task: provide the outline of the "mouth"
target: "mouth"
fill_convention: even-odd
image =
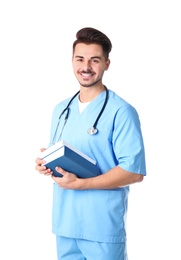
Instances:
[[[90,72],[80,72],[80,75],[84,77],[90,77],[94,75],[94,73]]]

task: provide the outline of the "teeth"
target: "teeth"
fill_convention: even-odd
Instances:
[[[86,77],[91,76],[91,73],[82,73],[82,76]]]

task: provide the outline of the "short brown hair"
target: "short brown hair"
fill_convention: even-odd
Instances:
[[[89,44],[93,43],[101,45],[106,59],[110,58],[109,57],[109,53],[110,53],[112,48],[112,44],[110,40],[105,34],[98,30],[90,27],[86,27],[81,29],[76,33],[76,39],[73,44],[73,52],[74,54],[75,47],[77,43],[82,43]]]

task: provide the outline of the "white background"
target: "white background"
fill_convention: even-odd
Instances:
[[[55,238],[51,231],[52,181],[49,177],[41,176],[35,171],[35,159],[39,153],[40,147],[44,147],[48,144],[51,115],[54,107],[61,100],[74,94],[79,88],[78,84],[73,75],[71,62],[72,46],[76,33],[80,28],[88,26],[94,27],[102,31],[110,37],[113,47],[111,54],[111,65],[104,78],[104,84],[135,106],[140,116],[145,143],[147,166],[147,176],[142,184],[136,184],[131,187],[128,215],[128,244],[129,260],[144,260],[181,259],[180,242],[181,220],[180,206],[181,140],[180,135],[181,131],[180,120],[181,105],[180,98],[181,76],[181,9],[177,0],[128,1],[87,1],[19,0],[15,1],[1,0],[0,5],[0,119],[1,124],[0,133],[1,166],[0,171],[0,236],[1,242],[0,259],[5,260],[15,259],[22,260],[56,260]]]

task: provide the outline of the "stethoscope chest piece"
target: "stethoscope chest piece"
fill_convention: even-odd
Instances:
[[[97,134],[98,130],[97,128],[91,127],[87,130],[88,134],[92,135]]]
[[[74,99],[80,92],[79,90],[70,100],[67,105],[61,113],[58,120],[59,120],[57,124],[57,125],[52,141],[53,145],[55,142],[55,140],[59,125],[60,121],[62,115],[67,111],[67,113],[65,117],[63,126],[59,136],[58,140],[60,140],[60,136],[61,136],[65,125],[69,115],[69,107],[71,103]],[[103,106],[96,119],[92,127],[91,127],[87,130],[88,134],[93,135],[97,134],[98,132],[98,130],[96,126],[97,126],[98,121],[102,114],[104,110],[107,103],[108,97],[108,90],[106,86],[104,86],[106,91],[106,95],[105,100]]]

